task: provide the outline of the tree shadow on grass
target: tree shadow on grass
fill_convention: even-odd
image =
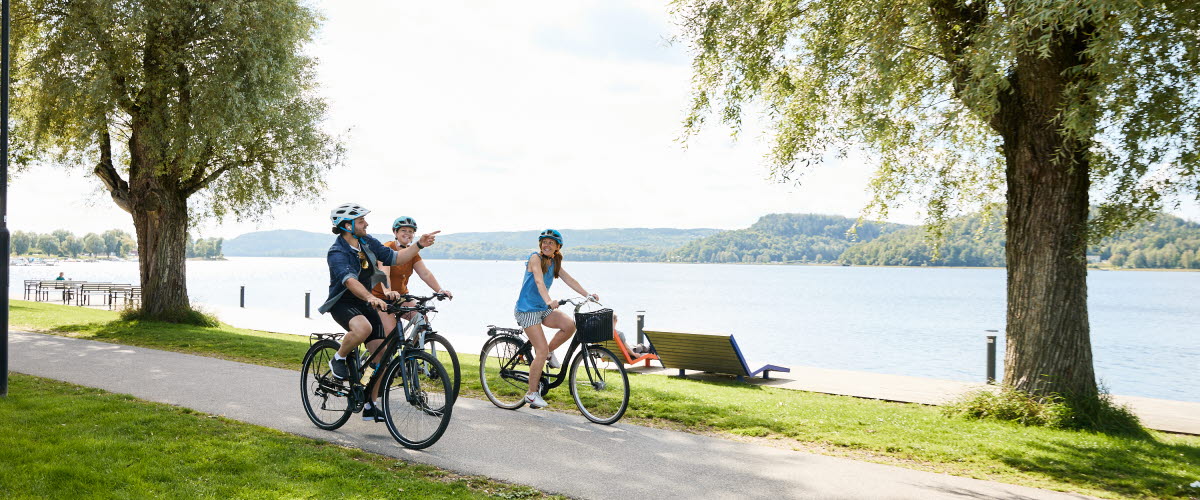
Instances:
[[[1093,447],[1081,447],[1071,443],[1050,440],[1026,444],[1026,448],[1036,450],[1036,453],[1025,453],[1020,456],[993,454],[994,458],[1016,469],[1049,476],[1064,483],[1099,486],[1108,491],[1126,495],[1159,498],[1187,498],[1196,492],[1188,486],[1200,476],[1200,446],[1187,444],[1162,442],[1152,436],[1142,437],[1113,437],[1107,444]]]

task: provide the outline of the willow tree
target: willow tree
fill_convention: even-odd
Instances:
[[[341,144],[321,128],[326,105],[315,93],[314,60],[302,52],[317,27],[318,15],[295,0],[155,0],[114,2],[105,0],[17,0],[14,11],[14,134],[18,164],[47,163],[67,168],[86,166],[101,180],[117,206],[131,214],[136,232],[145,317],[173,320],[187,317],[190,307],[186,292],[185,253],[189,225],[205,218],[257,219],[275,205],[313,197],[322,185],[324,173],[340,160]]]
[[[694,52],[694,105],[684,125],[692,133],[714,109],[723,121],[739,127],[745,108],[763,111],[775,137],[769,160],[777,180],[795,180],[809,166],[856,147],[868,152],[881,165],[872,181],[873,201],[867,211],[886,216],[889,206],[916,198],[934,225],[952,214],[1006,201],[1007,337],[1004,383],[1035,395],[1057,393],[1083,404],[1097,399],[1087,312],[1085,242],[1148,217],[1165,201],[1199,193],[1200,75],[1200,4],[1189,1],[1089,0],[804,0],[800,1],[676,0],[673,12]],[[1101,206],[1100,216],[1089,223],[1089,202]]]

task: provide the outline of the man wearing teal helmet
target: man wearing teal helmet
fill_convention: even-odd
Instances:
[[[543,364],[549,361],[550,368],[556,368],[560,365],[552,352],[571,338],[576,329],[573,318],[564,312],[556,310],[559,306],[558,302],[551,299],[548,290],[555,278],[559,278],[572,289],[582,295],[599,299],[598,295],[590,294],[561,267],[562,257],[561,250],[564,240],[560,231],[548,229],[540,233],[538,240],[539,251],[531,254],[528,259],[520,292],[514,311],[518,324],[522,327],[533,346],[535,355],[529,370],[529,385],[525,399],[531,408],[541,408],[547,406],[538,389]],[[560,329],[548,344],[543,326]]]

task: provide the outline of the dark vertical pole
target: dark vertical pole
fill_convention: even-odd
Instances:
[[[645,345],[644,336],[644,323],[645,311],[637,311],[637,343]]]
[[[240,288],[240,307],[244,308],[245,298],[245,285],[241,285]]]
[[[996,380],[996,335],[987,335],[987,384],[995,384]],[[994,333],[997,331],[995,330],[986,330],[987,332]]]
[[[311,292],[306,290],[305,295],[305,306],[304,310],[305,318],[310,318],[310,300]]]
[[[0,278],[0,284],[3,288],[3,297],[0,301],[0,321],[3,325],[0,337],[0,398],[8,394],[8,382],[9,304],[8,293],[10,276],[9,271],[10,237],[7,225],[8,142],[9,76],[9,49],[10,7],[9,0],[3,0],[0,9],[2,11],[0,51],[0,113],[3,117],[0,126],[0,167],[2,179],[0,190],[0,248],[3,252],[5,263]]]

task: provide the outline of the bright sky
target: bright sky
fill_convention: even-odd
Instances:
[[[874,165],[855,157],[818,167],[804,176],[802,186],[772,184],[764,158],[768,138],[753,119],[735,143],[726,128],[714,124],[684,147],[678,140],[689,101],[691,71],[686,47],[665,41],[674,31],[664,2],[601,0],[568,2],[330,1],[315,2],[327,19],[311,52],[320,59],[319,76],[329,105],[329,130],[347,133],[348,156],[344,166],[330,173],[322,202],[278,207],[270,217],[244,222],[205,223],[197,235],[230,238],[250,231],[274,229],[327,230],[329,209],[351,200],[372,209],[373,232],[384,232],[393,217],[413,216],[424,229],[447,232],[623,227],[744,228],[768,212],[813,212],[856,216],[867,200],[866,184]],[[42,167],[16,177],[9,186],[9,229],[47,232],[61,227],[80,234],[118,228],[133,232],[130,216],[117,208],[88,169],[65,172]],[[915,209],[892,212],[894,222],[919,223]],[[1178,215],[1200,221],[1200,208],[1190,206]]]

